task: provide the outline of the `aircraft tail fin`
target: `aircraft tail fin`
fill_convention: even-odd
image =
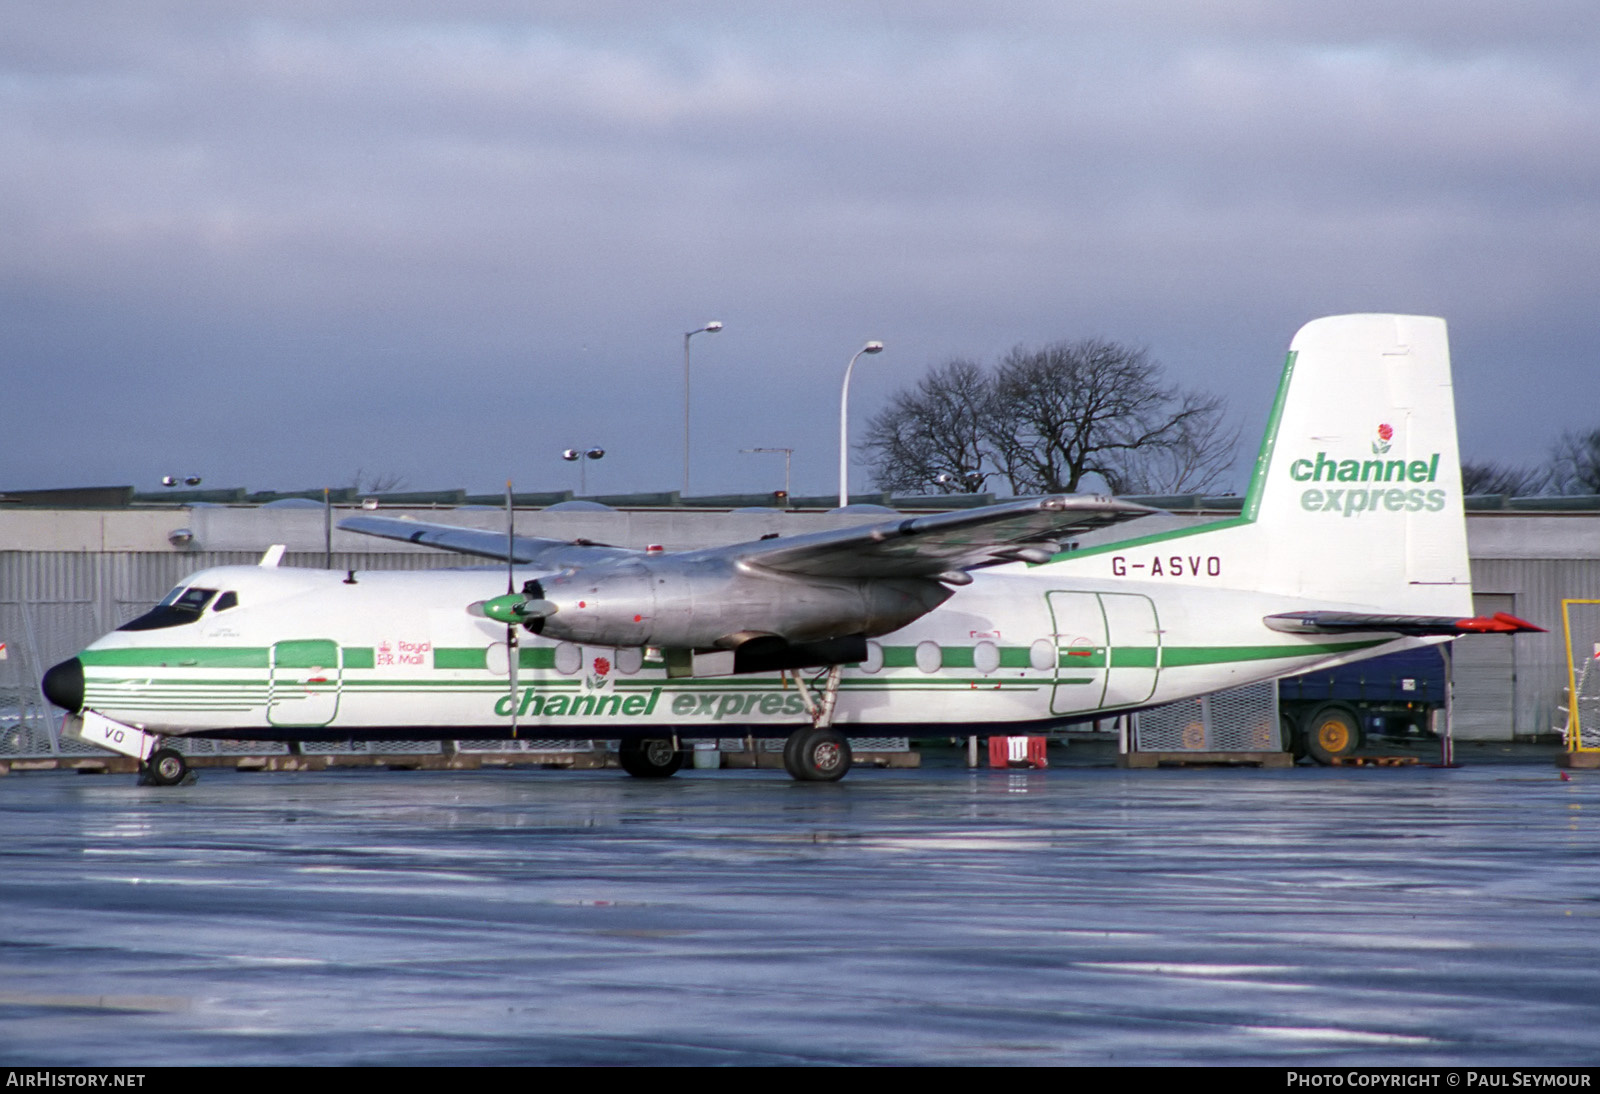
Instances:
[[[1383,611],[1423,615],[1468,615],[1472,610],[1452,381],[1445,321],[1437,318],[1394,315],[1351,315],[1321,319],[1304,326],[1292,341],[1273,414],[1246,499],[1239,538],[1250,545],[1262,589],[1306,597],[1371,605]]]
[[[1058,555],[1058,564],[1084,573],[1274,593],[1371,615],[1464,618],[1473,615],[1446,324],[1439,318],[1375,314],[1319,318],[1295,335],[1240,517]]]

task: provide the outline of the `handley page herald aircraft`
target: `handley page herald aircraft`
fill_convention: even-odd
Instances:
[[[506,561],[507,568],[361,573],[278,567],[279,547],[258,564],[197,572],[157,606],[48,672],[43,689],[54,703],[80,715],[67,731],[140,759],[153,782],[178,782],[187,765],[172,743],[185,736],[261,739],[604,737],[621,739],[623,768],[645,778],[677,771],[681,736],[786,736],[785,767],[797,780],[837,780],[850,768],[849,735],[937,725],[945,732],[999,732],[1132,710],[1475,631],[1514,631],[1527,626],[1509,616],[1473,620],[1445,322],[1436,318],[1360,314],[1314,321],[1295,335],[1241,515],[1230,520],[1067,551],[1070,538],[1152,512],[1105,496],[1054,496],[672,554],[534,538],[368,515],[344,520],[341,528]]]

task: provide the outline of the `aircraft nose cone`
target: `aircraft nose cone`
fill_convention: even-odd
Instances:
[[[82,661],[75,657],[51,667],[42,678],[41,687],[46,698],[55,705],[74,713],[81,711],[84,699],[84,674]]]

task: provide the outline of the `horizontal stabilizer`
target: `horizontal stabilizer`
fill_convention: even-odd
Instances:
[[[1412,616],[1328,611],[1303,611],[1268,616],[1263,620],[1269,628],[1285,633],[1308,634],[1336,634],[1356,632],[1381,632],[1412,636],[1456,636],[1478,633],[1511,634],[1529,632],[1543,633],[1545,629],[1504,612],[1498,612],[1489,617]]]

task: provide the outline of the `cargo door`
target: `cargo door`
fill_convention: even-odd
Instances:
[[[1095,593],[1053,591],[1046,594],[1051,617],[1057,656],[1057,664],[1050,708],[1052,714],[1065,714],[1098,709],[1102,704],[1106,689],[1107,649],[1107,625],[1099,597]]]
[[[1103,706],[1110,707],[1136,705],[1147,701],[1155,692],[1160,660],[1160,632],[1154,603],[1144,595],[1107,593],[1098,595],[1106,617],[1110,655]]]
[[[268,702],[268,723],[274,726],[293,727],[322,727],[332,722],[338,710],[340,690],[339,648],[332,640],[294,640],[276,643],[272,648]]]

